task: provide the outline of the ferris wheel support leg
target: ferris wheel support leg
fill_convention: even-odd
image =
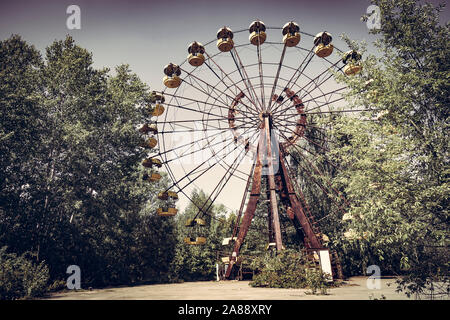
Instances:
[[[273,243],[275,240],[274,230],[273,225],[273,221],[272,212],[271,208],[268,208],[268,216],[267,221],[268,225],[269,237],[268,236],[269,243]],[[270,199],[270,193],[268,189],[267,192],[267,199]],[[268,179],[266,180],[267,184],[266,184],[268,187]]]
[[[271,138],[270,134],[271,130],[270,121],[270,117],[265,117],[265,134],[266,142],[265,140],[266,152],[266,157],[268,164],[268,175],[270,202],[270,207],[271,225],[268,226],[273,228],[273,232],[275,236],[275,240],[277,252],[280,252],[282,249],[282,242],[280,222],[279,217],[278,204],[276,196],[276,190],[277,192],[274,176],[273,156],[272,151]]]
[[[253,173],[251,191],[249,200],[243,216],[243,218],[239,228],[239,232],[230,258],[230,263],[226,271],[225,276],[226,279],[229,279],[232,273],[233,268],[239,254],[241,246],[245,238],[255,213],[257,204],[260,196],[261,186],[262,165],[261,158],[262,148],[258,147],[256,162]],[[264,142],[263,130],[261,130],[258,146],[262,146]]]
[[[296,194],[289,176],[289,173],[284,162],[284,154],[282,145],[280,147],[280,167],[282,179],[288,195],[294,215],[297,220],[301,226],[303,230],[305,237],[305,243],[307,247],[312,248],[322,248],[323,246],[320,240],[314,232],[311,222],[307,216]]]

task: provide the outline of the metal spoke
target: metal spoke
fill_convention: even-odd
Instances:
[[[202,166],[210,160],[214,158],[216,156],[215,152],[213,155],[204,161],[193,169],[187,174],[183,177],[177,181],[173,182],[173,184],[168,188],[165,190],[167,191],[176,186],[179,188],[179,183],[189,176],[189,175]],[[211,165],[207,170],[209,170],[215,166],[218,162],[217,160],[216,162]],[[225,149],[233,143],[235,142],[233,140],[227,144],[224,148]],[[200,177],[198,176],[193,180],[192,180],[187,184],[189,185],[190,184],[194,181]],[[221,160],[223,160],[228,155],[226,154],[225,156],[220,159]],[[237,145],[233,150],[233,151],[237,149],[238,147]],[[186,187],[187,185],[185,185],[182,189]],[[244,131],[247,132],[248,132],[248,130]]]
[[[261,104],[262,110],[267,111],[267,109],[265,105],[265,101],[264,84],[264,78],[262,64],[261,45],[260,41],[260,37],[258,36],[257,50],[258,66],[261,90]]]
[[[320,145],[306,137],[306,136],[303,135],[298,137],[303,138],[308,141],[312,143],[317,146],[323,150],[327,152],[330,150]],[[281,131],[285,132],[285,133],[289,131],[297,135],[297,133],[295,131],[288,127],[280,128],[275,126],[276,129]]]
[[[329,71],[327,70],[324,71],[314,78],[309,81],[306,85],[301,88],[296,92],[293,94],[296,95],[300,93],[306,86],[313,82],[321,76],[327,72]],[[290,99],[286,99],[286,100],[279,104],[277,108],[275,108],[272,112],[272,114],[275,114],[278,109],[285,103]],[[340,59],[329,68],[331,68],[335,67],[342,59]]]
[[[272,101],[277,85],[280,74],[281,68],[282,68],[285,55],[287,46],[284,43],[283,49],[277,71],[272,89],[271,94],[269,98],[269,105],[268,110],[271,110],[272,104],[273,101]]]
[[[319,175],[323,177],[325,176],[320,170],[303,155],[302,155],[301,151],[297,149],[299,146],[295,144],[291,143],[289,144],[294,147],[298,153],[298,154],[303,160],[307,161],[313,170]],[[329,182],[330,181],[327,181],[329,188],[333,190],[336,194],[340,196],[343,201],[347,204],[347,202],[344,197],[340,194],[341,193],[334,188],[333,188]],[[305,169],[299,162],[296,158],[287,151],[292,158],[300,167],[309,172],[309,170]],[[312,179],[316,180],[313,175],[308,174]],[[324,192],[329,193],[325,191],[324,189]],[[305,149],[299,148],[303,150]]]
[[[188,72],[181,69],[183,71],[187,73],[188,73],[189,77],[201,82],[207,85],[208,87],[221,93],[232,100],[234,100],[235,97],[233,97],[229,95],[223,91],[218,89],[201,79],[191,73]],[[252,110],[251,109],[248,105],[244,104],[243,104],[248,110]],[[199,90],[208,95],[210,95],[209,94],[195,87],[194,88],[198,90]],[[241,112],[249,114],[249,112],[247,111],[241,110]],[[226,105],[228,105],[227,101],[223,103]]]
[[[228,78],[231,82],[234,87],[240,92],[244,92],[243,91],[237,84],[237,83],[230,78],[229,74],[225,73],[225,71],[213,60],[211,56],[207,55],[209,54],[205,52],[205,53],[212,62],[217,66],[224,76]],[[258,108],[256,103],[253,99],[249,99],[250,102],[254,105],[255,109],[257,109]],[[224,84],[223,80],[224,79],[219,77]],[[210,66],[208,64],[208,67],[212,70]],[[242,76],[242,73],[241,76],[243,80],[244,80]],[[237,91],[236,94],[238,93]],[[258,110],[254,110],[256,111]],[[240,70],[239,71],[240,73]],[[228,89],[228,86],[227,87]]]
[[[258,101],[256,92],[247,73],[238,53],[235,47],[234,46],[232,51],[230,51],[230,52],[238,68],[238,70],[242,71],[241,76],[243,81],[246,86],[249,93],[254,95],[254,100],[260,102]],[[262,112],[264,106],[260,105],[258,110]],[[236,57],[238,62],[239,60],[239,65],[237,65],[236,59]]]
[[[301,149],[306,152],[309,153],[315,157],[319,156],[318,155],[310,150],[307,149],[295,144],[296,147]],[[289,139],[286,135],[284,135],[283,131],[279,130],[280,134],[286,139],[286,142],[291,143]],[[327,162],[333,166],[334,167],[336,167],[337,166],[327,160]],[[306,139],[303,135],[302,138],[304,138]],[[313,142],[311,141],[307,139],[308,141]],[[315,142],[314,144],[316,144]]]
[[[222,191],[225,187],[228,182],[233,175],[240,163],[236,161],[241,157],[243,151],[245,151],[244,156],[247,152],[248,151],[244,149],[240,151],[240,152],[231,165],[220,180],[219,182],[210,194],[210,195],[203,205],[202,208],[206,205],[215,191],[218,190],[216,194],[208,207],[205,211],[207,212]],[[201,211],[199,211],[194,218],[195,219],[197,218],[200,212]],[[249,178],[251,178],[251,175],[249,175]],[[233,166],[236,165],[235,169]],[[220,184],[222,186],[219,188]],[[227,176],[228,173],[228,178]]]

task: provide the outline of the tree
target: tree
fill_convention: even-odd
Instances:
[[[10,300],[24,297],[29,298],[41,295],[42,293],[46,291],[49,274],[47,266],[42,262],[38,264],[34,263],[32,255],[28,252],[18,256],[15,254],[6,254],[6,247],[2,247],[0,250],[0,300]]]
[[[345,117],[334,126],[332,134],[337,142],[333,147],[332,155],[335,162],[340,164],[340,172],[334,180],[336,187],[344,189],[351,205],[348,212],[352,222],[345,222],[344,231],[352,228],[353,240],[345,244],[343,239],[340,245],[346,250],[360,251],[360,256],[365,258],[360,263],[360,268],[369,264],[379,264],[385,272],[400,273],[404,275],[400,288],[410,293],[420,292],[430,285],[437,282],[445,284],[444,294],[448,293],[448,211],[449,187],[448,139],[445,133],[448,128],[448,81],[450,70],[449,24],[439,25],[439,16],[442,6],[422,5],[412,0],[377,0],[372,2],[379,6],[381,11],[381,29],[371,31],[380,36],[376,44],[382,56],[367,55],[364,59],[362,73],[356,77],[340,77],[352,89],[347,98],[352,105],[375,110],[365,114],[367,122]],[[348,41],[351,47],[358,49],[358,43]]]
[[[192,201],[181,215],[177,215],[177,242],[173,264],[173,281],[186,280],[211,280],[215,279],[217,258],[217,254],[222,245],[221,243],[224,236],[224,230],[229,231],[229,223],[222,224],[222,221],[226,221],[225,216],[226,211],[224,206],[216,204],[211,204],[209,197],[202,191],[194,190],[191,195]],[[199,208],[208,209],[205,215],[201,214],[197,216],[205,220],[207,226],[194,228],[186,226],[187,219],[193,219],[199,211]],[[184,242],[184,237],[195,237],[198,236],[204,236],[207,240],[206,244],[202,245],[189,245]]]
[[[294,183],[298,188],[300,199],[305,199],[306,205],[305,210],[308,210],[314,218],[321,233],[332,239],[336,238],[339,228],[339,221],[344,209],[346,203],[344,190],[332,184],[333,179],[335,178],[339,171],[340,164],[331,159],[329,152],[332,147],[334,138],[324,128],[331,128],[333,124],[337,122],[341,116],[338,114],[332,114],[319,117],[312,115],[307,120],[309,125],[305,130],[305,139],[301,139],[296,145],[292,147],[290,152],[291,158],[289,166],[293,169]],[[334,249],[334,241],[330,241],[327,245]]]
[[[14,34],[11,38],[0,42],[0,107],[1,111],[0,126],[0,242],[10,245],[11,249],[26,252],[30,246],[30,233],[31,225],[37,223],[34,216],[25,217],[23,213],[33,209],[33,204],[31,200],[38,191],[36,185],[39,179],[36,173],[37,167],[33,161],[34,155],[40,152],[42,142],[46,134],[45,109],[42,105],[42,85],[40,69],[43,64],[40,54],[34,47],[29,45],[18,36]]]
[[[92,54],[77,45],[69,35],[64,41],[56,41],[47,48],[44,59],[17,35],[0,43],[1,56],[0,83],[2,116],[0,126],[1,169],[0,212],[0,245],[8,245],[8,251],[20,254],[30,251],[34,253],[38,262],[44,262],[48,265],[51,280],[65,279],[67,266],[73,264],[81,266],[83,286],[120,284],[167,279],[175,238],[173,234],[174,224],[156,216],[156,194],[168,184],[167,177],[153,184],[142,180],[143,170],[141,163],[147,154],[140,146],[142,138],[137,130],[152,110],[154,100],[147,86],[125,65],[118,66],[113,77],[107,69],[98,70],[94,68]],[[164,230],[166,238],[152,236]]]

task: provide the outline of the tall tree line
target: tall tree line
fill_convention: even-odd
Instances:
[[[322,120],[330,129],[326,137],[328,152],[315,151],[322,155],[309,160],[324,173],[321,178],[338,192],[331,192],[333,200],[319,195],[323,193],[312,184],[305,183],[305,171],[298,165],[298,179],[311,203],[315,204],[315,215],[319,218],[321,228],[332,234],[330,245],[340,252],[347,275],[365,273],[368,265],[379,265],[382,274],[395,274],[403,276],[400,287],[410,293],[437,292],[448,295],[449,275],[448,225],[449,217],[449,158],[448,149],[450,54],[449,24],[440,22],[439,17],[445,5],[435,6],[413,0],[374,0],[373,4],[379,6],[381,14],[381,28],[370,30],[378,39],[375,43],[378,55],[366,53],[364,43],[357,43],[344,37],[350,47],[363,53],[362,72],[354,77],[338,76],[338,80],[346,84],[350,89],[346,97],[350,107],[372,110],[356,116],[333,116]],[[304,153],[296,158],[300,161],[308,155]]]
[[[156,193],[167,185],[167,178],[152,184],[142,181],[142,170],[140,164],[145,155],[139,145],[142,141],[137,130],[151,107],[153,100],[148,87],[125,65],[117,66],[112,75],[109,69],[94,69],[92,56],[87,50],[76,45],[71,37],[52,43],[42,55],[18,36],[14,35],[0,43],[0,247],[7,246],[7,251],[19,254],[32,251],[37,262],[45,262],[49,267],[51,280],[66,279],[66,268],[71,264],[80,265],[84,285],[98,285],[132,283],[138,281],[160,281],[167,279],[175,241],[173,220],[159,218],[155,213],[158,203]]]

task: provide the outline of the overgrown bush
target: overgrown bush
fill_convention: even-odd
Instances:
[[[307,286],[311,289],[311,294],[317,294],[320,289],[320,294],[325,294],[327,293],[327,289],[329,286],[329,282],[327,282],[327,277],[328,279],[329,275],[322,272],[322,271],[323,270],[310,268],[311,269],[307,269],[306,276],[306,282]]]
[[[253,268],[261,271],[254,276],[250,285],[254,287],[290,288],[302,288],[306,287],[306,268],[302,256],[297,252],[289,250],[286,250],[273,257],[268,254],[255,260],[252,265]]]
[[[0,300],[10,300],[22,298],[28,298],[40,296],[47,291],[47,284],[49,277],[49,272],[48,268],[44,262],[38,264],[33,261],[33,253],[27,252],[19,256],[14,253],[7,253],[7,246],[0,248]]]
[[[285,250],[275,256],[268,254],[254,260],[251,267],[256,270],[260,270],[260,272],[254,276],[250,284],[251,286],[256,287],[287,288],[310,288],[312,294],[326,294],[326,290],[329,285],[327,281],[329,275],[325,274],[320,270],[311,267],[309,262],[301,253],[291,250]]]

